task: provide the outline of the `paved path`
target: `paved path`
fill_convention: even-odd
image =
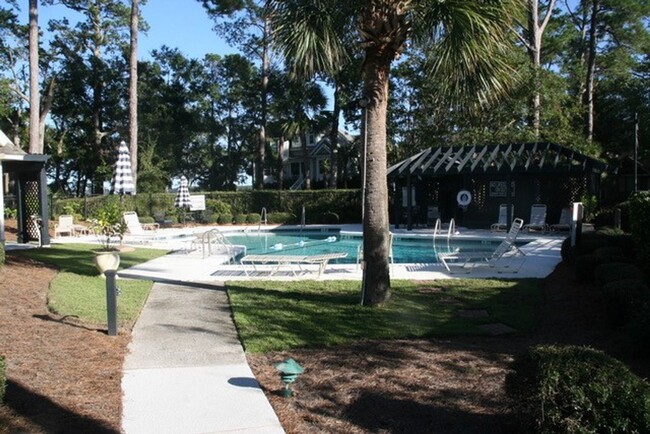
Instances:
[[[231,317],[231,313],[225,290],[221,286],[194,284],[178,285],[156,283],[134,328],[128,355],[125,360],[122,384],[123,394],[123,429],[127,434],[158,433],[220,433],[224,432],[272,434],[284,432],[273,410],[250,370]]]

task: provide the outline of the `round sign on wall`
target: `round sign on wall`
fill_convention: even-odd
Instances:
[[[460,190],[457,195],[457,202],[459,206],[464,207],[468,206],[471,202],[472,198],[471,192],[467,190]]]

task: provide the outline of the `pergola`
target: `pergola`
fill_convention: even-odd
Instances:
[[[388,180],[394,183],[393,213],[395,224],[406,223],[409,230],[414,225],[430,225],[436,210],[443,222],[453,218],[459,223],[469,227],[488,227],[497,220],[500,203],[514,206],[514,216],[509,216],[508,221],[515,217],[529,218],[531,204],[544,203],[548,206],[548,218],[550,222],[558,218],[562,209],[587,194],[599,196],[600,175],[608,169],[606,164],[578,152],[553,143],[512,143],[510,144],[431,147],[388,168]],[[465,190],[471,193],[471,203],[461,207],[457,200],[459,192]]]
[[[8,191],[9,185],[13,185],[13,192],[16,198],[18,231],[18,241],[23,243],[32,240],[38,240],[43,245],[49,244],[49,235],[48,231],[49,213],[45,164],[49,156],[40,154],[28,154],[12,143],[4,133],[0,130],[0,242],[5,243],[5,192]],[[8,184],[9,174],[14,182]]]

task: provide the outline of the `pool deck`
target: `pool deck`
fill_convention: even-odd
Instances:
[[[120,271],[119,276],[123,278],[133,278],[150,279],[167,282],[194,282],[213,283],[235,280],[263,279],[276,280],[318,279],[317,265],[305,265],[283,268],[271,274],[272,266],[260,266],[256,271],[247,265],[247,274],[241,264],[224,264],[228,260],[222,255],[214,255],[204,258],[201,252],[188,250],[187,245],[170,243],[151,243],[149,247],[169,248],[176,249],[172,253],[136,266]],[[437,263],[391,264],[391,279],[427,280],[464,277],[487,278],[543,278],[552,272],[561,259],[560,252],[562,241],[567,237],[567,233],[556,233],[521,232],[517,240],[530,242],[520,248],[526,255],[501,260],[499,269],[485,266],[475,267],[469,270],[458,267],[452,267],[453,273],[446,271],[443,264]],[[362,269],[355,264],[332,264],[328,265],[319,280],[362,280]],[[454,239],[490,239],[499,240],[505,238],[505,233],[459,228],[460,234],[454,235]],[[395,236],[432,237],[432,228],[410,230],[402,229],[391,229]],[[224,232],[241,231],[247,229],[251,232],[257,231],[258,227],[227,226],[218,228]],[[342,225],[336,227],[346,232],[361,233],[361,225]],[[326,230],[332,226],[308,226],[306,232]],[[272,230],[271,225],[261,230]],[[194,230],[206,230],[209,228],[194,228]],[[281,227],[291,230],[297,227]],[[440,236],[443,243],[446,236]],[[514,273],[508,270],[519,270]]]

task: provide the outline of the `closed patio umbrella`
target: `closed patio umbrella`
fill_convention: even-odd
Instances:
[[[188,185],[188,181],[185,176],[181,176],[180,182],[180,186],[177,195],[175,199],[175,206],[181,210],[181,215],[182,223],[185,224],[185,210],[190,208],[191,204],[190,195]]]
[[[130,155],[129,150],[125,142],[123,141],[119,144],[118,157],[114,169],[113,177],[111,183],[111,190],[113,194],[118,194],[122,195],[127,194],[135,194],[135,186],[133,181]]]

